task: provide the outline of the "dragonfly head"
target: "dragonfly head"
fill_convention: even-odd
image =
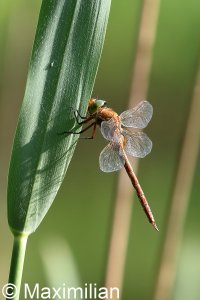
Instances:
[[[88,110],[90,114],[93,114],[97,112],[99,108],[105,107],[106,105],[106,101],[98,99],[96,99],[92,98],[92,100],[91,98],[88,104]]]

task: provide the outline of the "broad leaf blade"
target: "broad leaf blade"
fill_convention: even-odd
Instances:
[[[8,218],[10,226],[13,231],[31,233],[36,229],[48,210],[61,184],[74,151],[77,137],[71,136],[65,137],[58,135],[59,132],[72,129],[74,122],[70,107],[80,108],[82,112],[86,111],[87,103],[90,98],[104,40],[110,5],[110,0],[61,0],[57,1],[43,0],[29,69],[26,89],[14,142],[8,181]]]

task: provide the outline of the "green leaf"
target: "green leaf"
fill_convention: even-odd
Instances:
[[[57,133],[73,129],[75,122],[71,107],[79,109],[83,115],[86,111],[88,100],[91,96],[93,86],[103,45],[108,18],[111,0],[43,0],[31,59],[29,68],[26,88],[14,142],[10,166],[8,182],[8,221],[13,232],[31,233],[36,229],[44,217],[53,201],[65,175],[68,166],[72,157],[76,143],[77,137],[72,135],[66,136]]]

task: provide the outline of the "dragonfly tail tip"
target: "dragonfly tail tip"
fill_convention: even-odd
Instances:
[[[159,231],[159,230],[155,222],[152,223],[152,224],[154,228],[158,231]]]

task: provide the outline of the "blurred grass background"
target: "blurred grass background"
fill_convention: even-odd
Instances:
[[[196,0],[188,2],[167,0],[162,0],[160,10],[148,98],[154,108],[154,116],[146,131],[153,141],[153,149],[151,154],[141,162],[138,176],[153,210],[160,232],[156,233],[147,222],[139,204],[135,201],[128,251],[122,299],[133,299],[152,300],[155,283],[171,194],[181,145],[197,73],[200,49],[200,3]],[[24,281],[31,283],[39,282],[43,285],[47,284],[40,252],[46,240],[55,236],[65,240],[73,253],[82,283],[96,283],[102,285],[104,275],[114,197],[116,186],[117,174],[105,174],[100,172],[98,164],[99,153],[106,143],[99,132],[94,141],[80,140],[63,184],[53,205],[36,234],[30,236],[25,263]],[[6,283],[9,268],[12,238],[7,225],[6,214],[6,185],[10,153],[19,110],[23,97],[29,58],[34,36],[41,1],[32,1],[18,0],[14,3],[9,0],[0,2],[0,153],[0,195],[1,199],[0,218],[0,229],[1,245],[0,250],[1,282]],[[119,0],[115,0],[112,4],[106,39],[93,96],[108,100],[109,105],[118,112],[125,110],[127,106],[135,52],[142,0],[127,0],[126,4]],[[198,255],[200,249],[199,230],[200,160],[198,160],[185,227],[183,240],[178,265],[178,271],[172,299],[190,299],[195,300],[200,298],[200,287],[196,279],[200,274],[200,261]]]

